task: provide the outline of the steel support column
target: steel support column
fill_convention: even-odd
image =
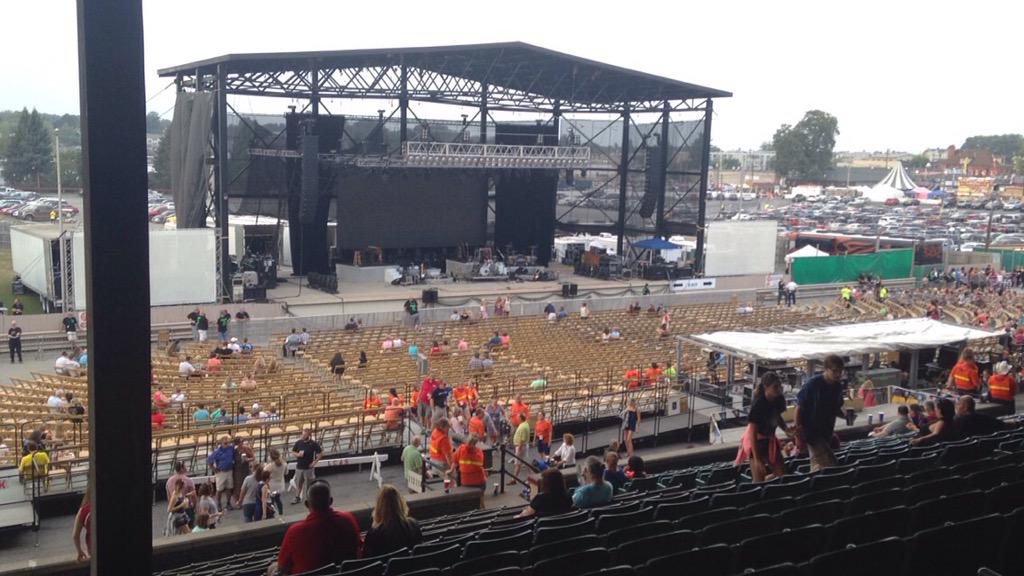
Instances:
[[[671,107],[667,100],[663,105],[663,110],[661,124],[660,149],[659,149],[661,169],[659,190],[657,190],[656,227],[656,236],[661,236],[665,235],[664,217],[665,205],[665,198],[668,186],[667,182],[669,155],[669,131]]]
[[[150,389],[150,321],[145,100],[142,0],[77,0],[85,242],[85,277],[90,363],[88,374],[89,397],[88,401],[92,543],[91,574],[151,574],[152,532]]]
[[[694,274],[702,277],[704,269],[704,255],[706,204],[708,181],[708,175],[710,159],[711,130],[713,111],[713,100],[709,97],[706,102],[703,132],[701,170],[698,201],[698,208],[696,232],[696,242],[694,266]]]
[[[407,127],[408,105],[408,73],[406,65],[402,64],[401,69],[400,84],[400,96],[399,100],[400,112],[400,143],[403,144],[407,141]]]
[[[623,257],[626,215],[626,198],[628,185],[629,163],[630,156],[629,152],[630,110],[628,104],[622,109],[622,129],[621,152],[619,167],[619,194],[617,228],[617,254],[619,258]]]
[[[230,301],[232,294],[232,278],[229,248],[228,211],[228,156],[227,107],[226,98],[227,94],[226,75],[223,65],[217,65],[215,101],[215,135],[214,139],[215,151],[214,176],[215,184],[215,222],[218,231],[220,248],[221,290],[223,301]]]
[[[311,62],[310,83],[311,84],[310,93],[311,112],[315,119],[319,114],[320,103],[319,88],[320,81],[319,78],[319,68],[315,62]]]
[[[479,110],[480,118],[480,144],[487,144],[487,126],[488,104],[488,88],[487,84],[481,84],[480,101],[480,106]]]

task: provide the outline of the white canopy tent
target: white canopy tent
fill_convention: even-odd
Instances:
[[[754,332],[723,331],[694,335],[687,338],[696,344],[752,360],[819,360],[829,355],[854,356],[894,351],[915,350],[968,341],[999,337],[999,334],[924,318],[898,320],[828,326],[817,328],[764,333]]]
[[[891,198],[899,199],[905,197],[903,191],[886,184],[878,184],[865,193],[864,196],[868,201],[881,203]]]
[[[807,245],[790,253],[785,256],[785,261],[788,263],[797,258],[810,257],[827,257],[829,254],[811,245]]]
[[[885,185],[901,191],[913,190],[916,186],[900,161],[894,166],[890,171],[876,186],[880,186]]]

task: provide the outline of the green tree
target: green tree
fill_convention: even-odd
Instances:
[[[1002,135],[978,135],[967,138],[961,148],[967,150],[986,149],[990,151],[995,155],[1007,160],[1011,159],[1014,155],[1019,154],[1024,147],[1024,136],[1017,134],[1004,134]]]
[[[833,154],[835,143],[835,137],[839,134],[837,118],[821,110],[810,110],[794,127],[784,123],[775,133],[772,140],[772,147],[776,154],[774,166],[777,174],[784,178],[802,181],[822,181],[833,165]]]
[[[53,156],[52,137],[39,114],[35,109],[30,113],[24,108],[19,117],[16,130],[8,142],[4,154],[4,169],[5,179],[13,184],[30,185],[39,188],[44,180],[52,173]]]
[[[158,144],[156,152],[153,159],[153,170],[148,176],[149,188],[161,190],[166,190],[170,188],[170,129],[168,126],[163,132]]]
[[[914,170],[923,169],[927,167],[929,163],[928,157],[922,154],[919,154],[914,156],[908,160],[904,161],[906,168]]]
[[[146,132],[149,134],[155,134],[164,132],[169,123],[168,121],[162,119],[158,113],[150,111],[146,117]]]
[[[62,142],[61,151],[61,184],[65,191],[74,188],[81,188],[82,184],[81,179],[81,167],[82,157],[80,148],[65,148]],[[56,180],[56,166],[54,163],[52,173],[48,176],[47,181],[55,186]]]

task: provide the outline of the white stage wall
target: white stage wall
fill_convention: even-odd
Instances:
[[[706,251],[704,273],[705,277],[715,277],[760,274],[770,274],[774,272],[777,241],[777,223],[773,221],[714,221],[709,224],[705,244]]]

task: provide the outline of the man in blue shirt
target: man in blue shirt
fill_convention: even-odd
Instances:
[[[572,497],[574,505],[578,508],[593,508],[603,506],[611,502],[613,494],[612,485],[603,478],[605,467],[602,461],[594,456],[589,456],[584,464],[583,473],[585,482],[575,490]]]
[[[199,404],[193,414],[194,424],[197,426],[203,426],[211,424],[211,417],[210,413],[203,404]]]
[[[842,418],[843,395],[844,389],[842,382],[844,363],[840,356],[830,355],[824,359],[824,371],[808,380],[798,393],[795,419],[797,435],[804,441],[807,446],[810,458],[811,472],[836,464],[831,444],[834,431],[836,418]]]
[[[227,509],[232,510],[231,495],[233,487],[234,447],[231,442],[231,438],[225,435],[220,438],[220,445],[207,457],[207,464],[213,468],[216,492],[217,507],[221,508],[221,496],[227,494]]]

